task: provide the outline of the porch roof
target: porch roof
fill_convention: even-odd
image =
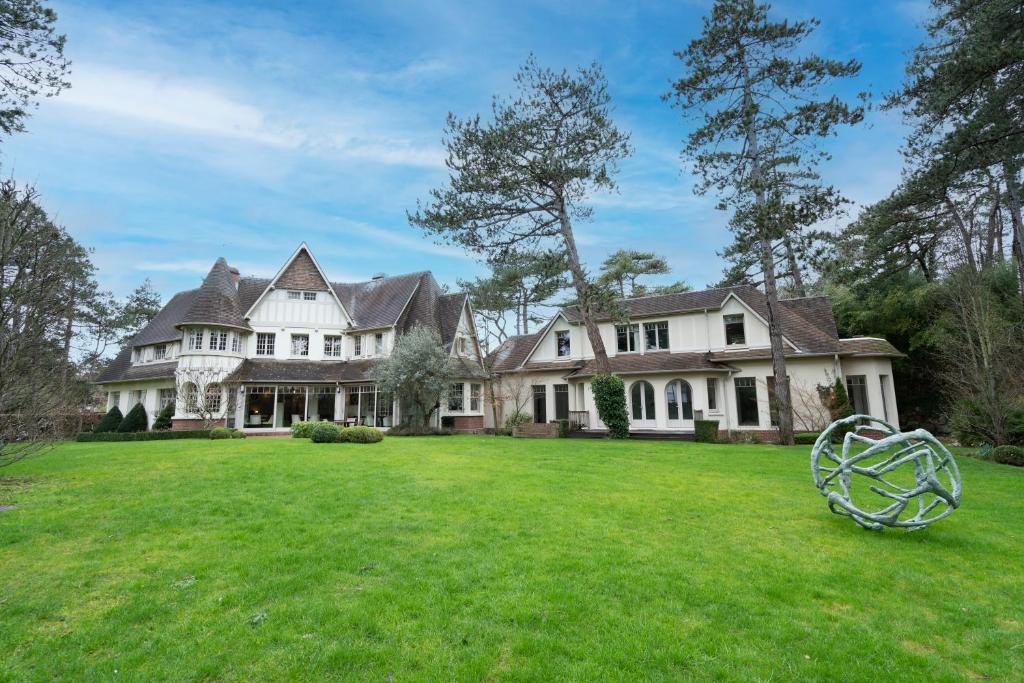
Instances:
[[[370,382],[375,360],[333,361],[278,360],[270,359],[245,359],[225,380],[226,382],[271,383],[317,383]]]

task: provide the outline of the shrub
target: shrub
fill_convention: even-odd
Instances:
[[[626,405],[625,385],[621,378],[613,375],[597,375],[592,380],[592,388],[599,417],[609,430],[609,435],[613,438],[627,438],[629,434],[629,418]]]
[[[117,432],[125,433],[136,432],[143,432],[147,430],[148,423],[146,410],[141,403],[137,403],[129,412],[121,422],[117,428]]]
[[[231,429],[231,439],[245,439],[247,434],[238,429]]]
[[[719,421],[715,420],[694,420],[695,441],[712,443],[718,441]]]
[[[312,430],[310,436],[311,441],[315,443],[333,443],[341,441],[341,429],[337,426],[331,423],[324,422],[315,425]]]
[[[447,436],[451,435],[451,431],[436,428],[428,426],[414,425],[403,425],[391,428],[388,432],[388,436]]]
[[[210,430],[210,439],[229,439],[233,438],[233,429],[221,426],[220,427],[216,427]]]
[[[161,410],[154,421],[152,429],[155,430],[169,430],[172,426],[172,421],[171,419],[175,410],[175,403],[170,403]]]
[[[115,432],[124,418],[118,406],[114,405],[106,414],[93,430],[93,433],[104,433]]]
[[[568,419],[560,419],[556,421],[558,425],[558,438],[566,438],[569,436],[570,428],[570,423]]]
[[[819,435],[818,433],[810,432],[800,432],[794,434],[794,444],[799,445],[812,445],[816,442]]]
[[[305,421],[293,423],[290,428],[293,438],[310,438],[313,430],[317,426],[323,424],[332,424],[334,423],[323,421]]]
[[[516,427],[532,421],[532,417],[527,413],[519,411],[515,411],[506,418],[505,425],[506,430],[511,434],[512,430]]]
[[[966,446],[980,446],[986,443],[1002,443],[1006,445],[1024,445],[1024,401],[1009,402],[1000,406],[1003,418],[1000,429],[995,425],[991,414],[992,410],[985,410],[975,401],[969,398],[963,398],[953,403],[949,410],[949,427],[960,444]]]
[[[1020,467],[1024,467],[1024,447],[1009,445],[1004,445],[996,447],[992,451],[992,457],[996,462]]]
[[[365,426],[354,426],[340,430],[339,441],[351,443],[361,443],[363,444],[379,442],[383,440],[383,434],[378,430],[374,428]]]
[[[123,433],[118,432],[102,433],[85,432],[76,435],[76,442],[106,442],[129,441],[169,440],[182,439],[209,439],[210,430],[184,430],[174,431],[167,430],[161,431]]]

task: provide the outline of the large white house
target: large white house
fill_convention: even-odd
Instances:
[[[767,440],[778,438],[772,397],[773,381],[765,295],[755,287],[744,286],[621,300],[618,315],[598,321],[612,372],[624,379],[632,431],[692,433],[695,419],[718,420],[721,432],[752,432]],[[892,379],[891,359],[902,355],[885,340],[870,338],[839,339],[828,297],[809,297],[781,301],[780,317],[794,406],[794,421],[797,429],[817,429],[828,421],[818,388],[832,385],[838,377],[844,381],[856,412],[880,416],[896,426],[899,422]],[[538,333],[510,338],[487,358],[503,411],[487,418],[499,422],[513,410],[529,413],[536,423],[565,418],[590,430],[604,430],[595,408],[589,380],[596,372],[592,347],[576,308],[561,309]]]
[[[306,245],[300,245],[272,279],[244,277],[219,258],[199,288],[176,294],[150,323],[124,347],[97,382],[108,394],[108,407],[118,405],[123,413],[142,402],[151,422],[164,406],[174,402],[173,428],[187,430],[213,418],[252,433],[275,433],[300,420],[330,420],[387,429],[401,422],[401,397],[385,396],[372,381],[374,364],[389,354],[399,336],[420,324],[435,330],[460,372],[436,414],[461,432],[501,426],[512,411],[527,412],[536,423],[565,419],[586,430],[601,432],[589,380],[595,375],[594,354],[575,308],[563,308],[538,333],[510,338],[485,359],[481,354],[469,299],[464,293],[444,294],[429,271],[375,279],[359,283],[331,282]],[[722,431],[758,432],[765,439],[776,438],[765,295],[750,286],[622,300],[618,313],[598,321],[613,372],[625,380],[632,431],[692,434],[696,418],[718,420]],[[798,430],[820,427],[824,411],[817,389],[842,378],[857,411],[872,414],[899,425],[890,360],[900,355],[885,339],[839,339],[827,297],[782,300],[780,313]]]
[[[468,297],[464,293],[444,294],[429,271],[374,279],[363,283],[332,283],[306,245],[300,245],[272,279],[242,277],[221,257],[198,288],[176,294],[144,329],[129,342],[97,381],[108,394],[108,408],[117,404],[124,413],[142,402],[150,421],[169,403],[175,403],[173,429],[195,428],[211,417],[254,434],[286,430],[297,420],[327,420],[387,428],[400,421],[401,398],[383,395],[371,379],[374,363],[389,354],[398,336],[420,324],[436,331],[462,374],[451,388],[441,412],[452,417],[456,430],[482,429],[485,373]]]

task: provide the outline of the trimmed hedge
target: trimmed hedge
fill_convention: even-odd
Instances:
[[[355,426],[341,429],[338,441],[349,443],[358,443],[362,444],[382,442],[384,435],[380,431],[374,428],[365,426]]]
[[[292,424],[290,428],[293,438],[310,438],[313,430],[316,426],[323,424],[333,425],[334,423],[327,421],[300,421]]]
[[[114,405],[105,415],[93,430],[94,434],[115,432],[123,419],[123,415],[117,405]]]
[[[154,421],[152,428],[154,430],[169,430],[172,426],[172,419],[175,409],[175,405],[172,401],[160,411]]]
[[[1004,445],[993,448],[992,452],[992,457],[995,462],[1020,467],[1024,467],[1024,447],[1009,445]]]
[[[809,432],[800,432],[794,434],[794,445],[814,445],[819,437],[819,433]]]
[[[555,421],[558,425],[558,438],[568,438],[570,431],[570,423],[568,419],[560,419]]]
[[[695,441],[700,442],[713,443],[718,440],[719,424],[719,420],[694,420]]]
[[[118,432],[100,433],[86,432],[76,435],[76,442],[101,442],[165,440],[197,438],[198,439],[209,439],[211,430],[181,430],[179,431],[166,431],[132,432],[124,433]]]
[[[137,403],[128,413],[118,426],[116,431],[121,433],[144,432],[148,429],[148,422],[146,410],[141,403]]]
[[[324,422],[315,425],[311,431],[310,438],[313,443],[335,443],[341,441],[341,429],[337,426],[331,423]]]
[[[391,428],[388,432],[388,436],[449,436],[453,433],[449,430],[444,430],[427,426],[404,425]]]
[[[228,439],[245,438],[246,435],[237,429],[225,427],[221,426],[222,427],[216,427],[210,430],[210,439],[216,440],[219,439]]]
[[[609,435],[613,438],[629,438],[629,417],[626,404],[625,386],[622,379],[613,375],[597,375],[592,380],[592,390],[599,417],[609,430]]]

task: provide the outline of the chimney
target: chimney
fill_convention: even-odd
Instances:
[[[233,285],[237,288],[240,278],[240,274],[239,270],[235,267],[230,267],[229,271]]]

